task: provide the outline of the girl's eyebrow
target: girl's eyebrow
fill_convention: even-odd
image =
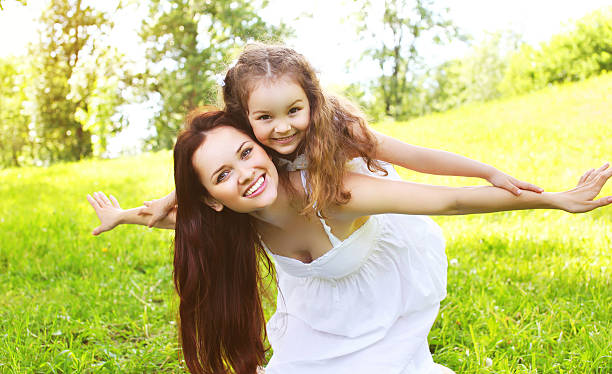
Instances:
[[[214,179],[214,176],[219,172],[227,166],[224,163],[223,165],[213,172],[211,176],[211,179]],[[246,143],[250,142],[247,140],[240,144],[235,154],[239,154]]]
[[[295,100],[293,103],[292,103],[288,106],[290,107],[296,104],[297,103],[303,101],[300,99]]]
[[[252,115],[255,115],[259,113],[266,113],[270,111],[271,110],[260,110],[252,112]],[[301,103],[302,101],[302,99],[297,99],[289,105],[286,107],[290,107],[293,106],[297,103]]]

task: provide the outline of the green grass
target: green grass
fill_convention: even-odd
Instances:
[[[29,168],[0,170],[0,373],[44,372],[53,373],[181,372],[175,325],[176,303],[171,277],[172,232],[135,227],[120,227],[97,238],[89,234],[98,221],[85,199],[87,193],[99,190],[114,194],[125,207],[136,206],[146,199],[161,196],[172,188],[171,154],[163,152],[122,159],[57,165],[46,169]],[[611,280],[612,207],[581,215],[552,211],[509,212],[475,216],[435,218],[446,234],[449,263],[448,295],[429,337],[435,360],[461,373],[612,373],[612,299]],[[486,162],[521,179],[537,184],[551,191],[571,187],[585,170],[612,159],[612,74],[495,103],[479,104],[405,123],[382,123],[377,128],[414,144],[452,151]],[[404,173],[412,181],[454,185],[474,184],[480,181]],[[612,194],[610,185],[603,194]]]

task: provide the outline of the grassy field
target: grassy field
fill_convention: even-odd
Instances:
[[[124,207],[138,206],[143,200],[160,196],[172,188],[171,154],[163,152],[128,158],[58,165],[43,169],[28,168],[0,170],[0,373],[46,372],[97,372],[106,373],[181,372],[176,334],[176,301],[171,280],[172,232],[137,227],[122,227],[96,238],[89,234],[98,222],[84,195],[97,189],[116,195]],[[554,211],[509,212],[465,217],[435,218],[445,232],[449,262],[448,296],[429,338],[435,360],[461,373],[612,373],[612,291],[611,287],[612,207],[586,214],[575,215]],[[469,106],[444,114],[429,116],[406,123],[381,123],[378,129],[415,144],[452,151],[489,163],[508,173],[552,191],[572,187],[585,170],[612,159],[612,73],[599,78],[504,101]],[[482,183],[476,180],[420,175],[403,171],[407,180],[454,185]],[[612,194],[611,185],[603,193]],[[274,308],[267,304],[268,315]]]

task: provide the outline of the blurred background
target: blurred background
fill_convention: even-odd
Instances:
[[[0,0],[0,166],[48,165],[58,161],[74,161],[90,157],[114,157],[171,148],[185,112],[199,105],[217,103],[217,80],[246,43],[256,40],[284,42],[305,55],[319,71],[324,86],[359,103],[374,123],[384,120],[403,121],[429,113],[445,111],[474,101],[487,101],[525,93],[559,83],[582,80],[612,69],[612,9],[609,1],[507,1],[357,0],[271,1],[215,0],[105,0]]]
[[[199,105],[218,103],[217,82],[245,44],[255,40],[283,42],[303,53],[319,72],[324,87],[351,98],[363,108],[377,130],[413,144],[455,152],[486,163],[552,192],[572,188],[585,170],[612,160],[612,7],[609,0],[556,1],[424,0],[314,0],[310,1],[262,0],[0,0],[0,347],[0,373],[185,373],[177,337],[177,299],[172,280],[173,232],[129,225],[93,238],[90,231],[100,223],[84,196],[97,190],[115,195],[126,209],[165,195],[174,188],[171,147],[187,111]],[[452,217],[433,217],[444,231],[448,261],[448,294],[428,338],[434,360],[462,373],[612,373],[612,207],[577,215],[547,209]],[[399,170],[403,177],[415,182],[456,186],[487,183],[479,179],[446,177]],[[263,302],[267,318],[274,312],[274,284],[270,282],[271,299]],[[612,195],[610,181],[599,196]]]

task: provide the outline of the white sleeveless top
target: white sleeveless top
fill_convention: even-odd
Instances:
[[[266,370],[266,374],[358,374],[362,373],[411,374],[432,373],[436,371],[427,343],[427,336],[439,310],[439,303],[446,295],[446,280],[447,262],[444,250],[444,240],[440,229],[429,217],[391,214],[374,215],[343,241],[335,237],[322,218],[321,222],[333,247],[325,254],[309,263],[270,253],[274,261],[278,277],[279,287],[276,312],[267,323],[267,333],[274,352]],[[362,161],[351,162],[354,171],[370,174]],[[400,178],[392,167],[388,165],[389,178]]]

